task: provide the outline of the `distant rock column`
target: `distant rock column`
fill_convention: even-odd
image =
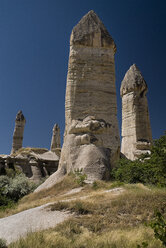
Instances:
[[[116,89],[115,86],[115,74],[114,55],[116,51],[115,43],[103,24],[94,11],[89,11],[72,30],[70,41],[70,50],[67,81],[66,92],[65,111],[66,125],[65,127],[64,142],[59,166],[65,166],[68,173],[77,169],[82,169],[87,174],[89,179],[105,179],[109,177],[110,172],[110,168],[114,166],[115,162],[119,158],[120,145],[118,124],[117,117]]]
[[[53,128],[53,132],[52,137],[50,150],[53,152],[56,152],[54,151],[58,148],[60,148],[60,129],[58,125],[59,124],[55,124]]]
[[[24,127],[26,122],[25,118],[22,112],[23,111],[19,111],[16,116],[15,125],[15,127],[13,135],[13,142],[12,147],[11,154],[15,152],[21,148],[22,148],[23,136],[24,131]]]
[[[152,142],[152,137],[149,117],[147,97],[146,98],[147,89],[147,85],[141,74],[141,73],[134,63],[127,72],[122,82],[120,91],[122,99],[122,137],[121,152],[129,159],[133,160],[139,157],[141,154],[150,153],[150,149]]]

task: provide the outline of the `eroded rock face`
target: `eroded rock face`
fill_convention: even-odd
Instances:
[[[25,174],[25,176],[36,182],[41,180],[43,178],[52,174],[57,171],[58,167],[59,160],[59,156],[57,156],[55,152],[48,151],[48,149],[42,148],[32,148],[28,147],[30,148],[22,148],[15,153],[11,155],[0,155],[0,175],[6,174],[6,169],[13,169],[15,172],[16,168],[21,172]]]
[[[24,128],[26,121],[24,116],[22,112],[23,111],[19,111],[16,116],[15,125],[14,133],[13,134],[13,142],[12,147],[11,154],[14,153],[21,148],[22,148],[23,136],[24,132]]]
[[[60,129],[58,125],[59,124],[55,124],[53,128],[53,133],[52,137],[50,150],[53,152],[56,152],[54,151],[58,148],[60,148]]]
[[[115,75],[114,56],[116,49],[114,42],[112,38],[94,11],[89,11],[72,30],[70,41],[70,49],[66,90],[65,109],[65,126],[64,141],[59,164],[58,171],[51,176],[44,184],[39,187],[36,191],[50,187],[56,183],[65,173],[73,172],[78,169],[87,174],[88,180],[93,181],[99,179],[108,179],[110,174],[111,166],[112,168],[119,157],[120,143],[117,116],[116,90],[115,85]]]
[[[69,172],[76,169],[82,169],[88,175],[89,179],[108,179],[111,166],[113,166],[119,155],[119,134],[117,118],[116,92],[115,85],[115,76],[114,55],[116,48],[113,40],[106,29],[103,24],[94,12],[91,11],[81,19],[81,20],[74,28],[71,35],[70,44],[70,50],[66,92],[65,111],[66,123],[63,148],[61,153],[60,166],[65,166],[68,173]]]
[[[122,82],[120,91],[122,99],[122,137],[121,152],[128,158],[132,160],[136,159],[142,154],[150,152],[150,148],[152,143],[152,137],[149,117],[147,97],[146,98],[147,89],[147,85],[140,72],[136,65],[134,63],[127,72]]]

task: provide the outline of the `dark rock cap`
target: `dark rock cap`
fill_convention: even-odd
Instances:
[[[140,71],[136,65],[134,64],[133,64],[126,73],[123,80],[121,84],[120,92],[121,96],[122,96],[130,92],[138,92],[139,94],[148,92],[147,91],[147,85]]]
[[[16,121],[21,121],[19,122],[24,121],[25,121],[25,118],[21,110],[17,113],[16,117]]]
[[[115,52],[116,52],[116,46],[112,38],[107,30],[104,25],[96,14],[93,10],[91,10],[84,16],[82,18],[77,25],[73,28],[70,41],[70,44],[73,45],[94,46],[94,42],[95,34],[99,34],[100,44],[101,47],[113,47]]]

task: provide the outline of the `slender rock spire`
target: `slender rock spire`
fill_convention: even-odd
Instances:
[[[24,127],[26,122],[25,118],[22,112],[23,111],[19,111],[16,116],[15,125],[15,127],[13,135],[13,142],[12,147],[11,154],[15,152],[21,148],[22,148],[23,136],[24,131]]]
[[[148,108],[148,104],[146,94],[148,89],[145,81],[142,75],[137,66],[133,64],[126,73],[124,78],[122,82],[120,91],[122,99],[122,139],[121,152],[128,158],[132,160],[138,158],[141,154],[150,152],[150,148],[152,141],[151,129],[150,124]]]
[[[60,129],[58,125],[59,124],[55,124],[53,128],[53,132],[52,137],[50,150],[53,152],[55,152],[56,148],[60,148]]]

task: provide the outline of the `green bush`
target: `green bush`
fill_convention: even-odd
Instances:
[[[7,245],[5,240],[0,238],[0,248],[7,248]]]
[[[24,174],[17,174],[14,178],[10,178],[7,176],[0,176],[0,206],[1,208],[6,206],[10,207],[14,202],[16,202],[25,195],[33,191],[35,187],[35,185],[34,183],[29,181],[28,178],[26,178]]]
[[[85,183],[86,178],[87,180],[87,175],[83,173],[83,171],[81,168],[80,170],[78,169],[74,171],[74,173],[76,177],[76,182],[81,186],[83,186]]]
[[[161,212],[157,211],[156,211],[154,215],[154,219],[150,222],[150,226],[154,231],[155,238],[160,240],[165,247],[166,245],[166,219],[164,219],[164,217]]]
[[[134,161],[130,161],[130,160],[124,158],[119,160],[117,167],[112,170],[111,175],[115,180],[121,181],[127,183],[137,183],[152,184],[160,186],[166,186],[166,134],[162,136],[158,140],[154,141],[154,144],[151,151],[151,155],[143,156],[141,158]]]
[[[4,187],[9,185],[10,181],[10,178],[9,177],[5,175],[6,176],[0,176],[0,187],[1,191],[3,187],[4,189]]]
[[[29,193],[32,191],[33,185],[26,177],[25,175],[21,174],[20,175],[16,175],[13,179],[10,179],[10,183],[7,188],[6,186],[3,192],[5,195],[15,201],[18,201],[20,198]]]

